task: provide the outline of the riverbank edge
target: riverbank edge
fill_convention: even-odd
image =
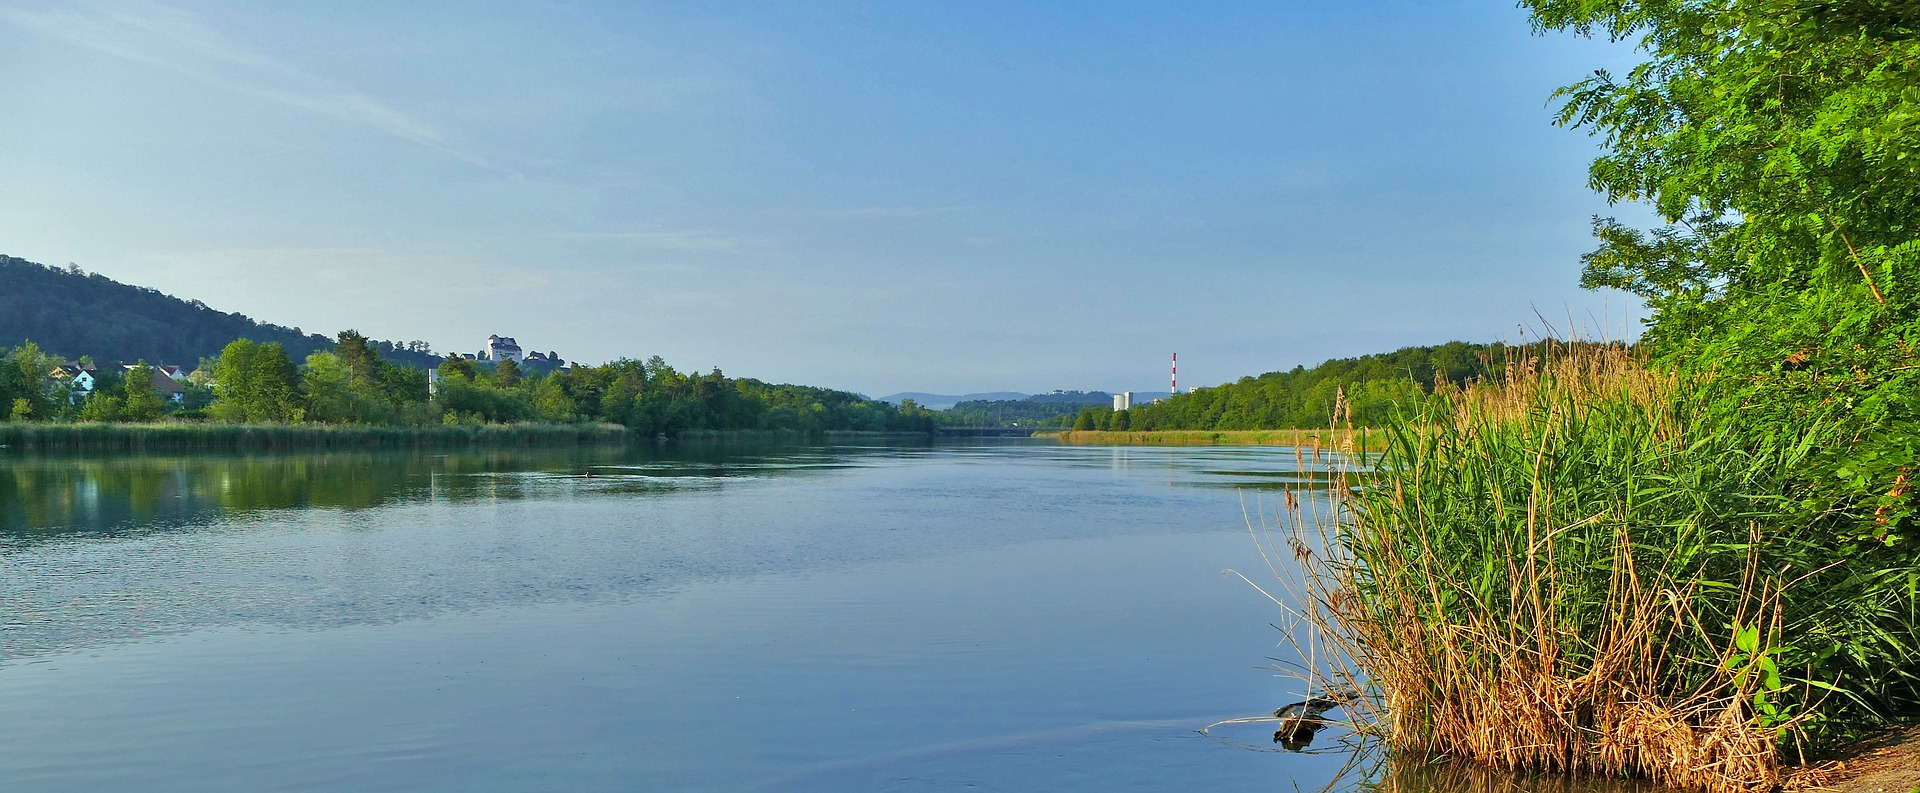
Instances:
[[[926,441],[933,436],[927,432],[909,431],[882,431],[836,430],[809,432],[794,430],[769,430],[735,429],[731,430],[683,430],[673,435],[672,439],[679,442],[745,442],[754,443],[777,442],[827,442]]]
[[[1214,445],[1225,446],[1285,446],[1342,450],[1348,449],[1374,451],[1385,446],[1385,432],[1365,429],[1342,430],[1322,429],[1281,429],[1277,430],[1233,430],[1223,431],[1189,430],[1127,431],[1072,430],[1036,432],[1034,437],[1055,439],[1066,445],[1149,445],[1172,446]]]
[[[153,424],[50,424],[0,423],[0,447],[9,452],[75,452],[269,451],[354,449],[569,446],[625,443],[636,438],[627,428],[611,424],[563,424],[531,423],[502,425],[398,427],[372,426],[159,423]]]
[[[1920,790],[1920,724],[1910,724],[1845,749],[1837,760],[1824,763],[1815,763],[1793,771],[1806,771],[1819,782],[1819,790],[1835,793],[1913,793]]]

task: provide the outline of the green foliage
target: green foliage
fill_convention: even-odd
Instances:
[[[154,386],[155,370],[144,360],[127,371],[123,386],[124,400],[120,420],[132,422],[156,422],[165,414],[166,400]]]
[[[377,367],[380,362],[379,356],[370,346],[367,338],[353,329],[338,332],[332,354],[336,357],[346,376],[345,385],[350,389],[357,386],[364,389],[374,386],[379,374]]]
[[[1624,76],[1602,71],[1560,91],[1562,124],[1587,129],[1605,144],[1589,171],[1591,185],[1611,200],[1645,202],[1665,224],[1645,231],[1605,218],[1594,220],[1599,247],[1585,258],[1584,285],[1626,289],[1646,298],[1654,313],[1644,341],[1656,364],[1679,376],[1693,443],[1711,443],[1712,460],[1682,455],[1637,469],[1669,501],[1697,512],[1732,494],[1748,505],[1723,509],[1738,520],[1697,516],[1699,551],[1675,546],[1678,560],[1741,544],[1746,524],[1764,532],[1764,570],[1786,589],[1783,633],[1753,638],[1746,656],[1777,658],[1777,673],[1803,686],[1755,705],[1813,716],[1815,737],[1834,738],[1880,720],[1920,713],[1920,522],[1920,496],[1910,482],[1920,471],[1920,155],[1920,6],[1884,0],[1525,0],[1537,27],[1636,43],[1646,59]],[[1660,524],[1672,506],[1644,498],[1628,507]],[[1745,469],[1724,469],[1724,460],[1757,461]],[[1818,713],[1806,711],[1822,691]]]
[[[305,398],[304,416],[307,420],[323,423],[352,423],[357,415],[352,383],[353,375],[350,367],[338,354],[320,351],[307,357],[302,374],[302,381]]]
[[[657,357],[644,361],[622,359],[600,367],[576,367],[546,376],[513,391],[527,396],[521,401],[527,411],[541,415],[573,415],[620,424],[648,434],[701,430],[771,430],[813,433],[830,431],[927,432],[933,428],[936,414],[914,405],[892,406],[851,393],[797,385],[771,384],[751,379],[731,379],[716,371],[703,374],[682,374]],[[454,375],[443,367],[443,394],[455,384]]]
[[[1452,342],[1443,345],[1407,347],[1393,352],[1326,361],[1314,367],[1245,377],[1234,383],[1195,390],[1155,403],[1136,406],[1129,425],[1136,430],[1205,430],[1314,429],[1335,426],[1381,427],[1396,415],[1414,411],[1439,382],[1464,383],[1503,373],[1511,360],[1538,360],[1544,344],[1513,345]]]
[[[52,418],[61,406],[63,388],[47,380],[55,362],[36,345],[28,341],[7,353],[0,361],[0,404],[10,405],[8,419],[18,421]]]
[[[1646,338],[1664,363],[1690,374],[1719,401],[1715,411],[1737,412],[1758,432],[1797,432],[1812,426],[1836,426],[1831,442],[1801,471],[1817,508],[1850,513],[1855,537],[1920,549],[1913,464],[1920,455],[1920,165],[1920,9],[1882,0],[1743,0],[1715,3],[1532,1],[1537,26],[1637,41],[1649,58],[1622,78],[1603,72],[1563,90],[1562,123],[1588,128],[1608,145],[1590,169],[1590,182],[1612,200],[1646,201],[1670,224],[1644,233],[1607,218],[1595,221],[1601,247],[1587,257],[1586,284],[1631,289],[1647,298],[1655,313]]]
[[[364,338],[352,331],[342,331],[336,351],[316,353],[308,357],[302,372],[302,391],[304,395],[304,415],[307,420],[335,424],[396,424],[415,425],[440,422],[439,412],[428,408],[430,398],[426,372],[410,367],[400,367],[380,357]]]
[[[218,396],[211,409],[215,417],[228,422],[290,422],[302,420],[304,413],[299,387],[299,373],[279,343],[259,344],[247,339],[240,339],[227,344],[215,366],[215,389]]]
[[[1911,556],[1844,539],[1845,514],[1805,508],[1804,500],[1814,487],[1801,473],[1819,454],[1827,433],[1754,435],[1739,417],[1721,414],[1712,394],[1680,390],[1632,372],[1582,380],[1577,374],[1548,373],[1500,401],[1450,392],[1388,430],[1378,486],[1358,488],[1357,521],[1366,528],[1346,537],[1365,568],[1412,578],[1367,577],[1362,595],[1377,606],[1416,591],[1421,623],[1432,626],[1535,619],[1540,595],[1521,576],[1542,564],[1552,587],[1552,621],[1522,626],[1528,643],[1548,634],[1560,642],[1554,656],[1575,670],[1599,663],[1622,609],[1623,554],[1636,561],[1648,589],[1685,593],[1686,624],[1664,627],[1666,664],[1641,693],[1675,703],[1723,684],[1754,693],[1757,714],[1774,726],[1798,717],[1813,744],[1832,743],[1883,717],[1911,694],[1920,648],[1916,646]],[[1728,669],[1757,678],[1717,678]],[[1772,619],[1763,638],[1755,619]]]
[[[513,359],[504,359],[495,364],[494,383],[499,387],[509,389],[521,382],[522,378],[519,365]]]
[[[78,415],[79,420],[85,422],[116,422],[125,420],[124,399],[103,390],[97,390],[86,398]]]
[[[565,377],[549,376],[539,380],[532,388],[532,406],[535,413],[543,420],[564,423],[578,420],[577,406],[573,399],[567,394],[564,382]]]
[[[1068,427],[1085,407],[1111,404],[1112,396],[1103,392],[1067,392],[1043,395],[1014,400],[973,400],[961,401],[942,413],[940,420],[941,426],[970,427]]]
[[[577,367],[544,372],[538,367],[520,368],[505,360],[496,366],[453,357],[440,363],[437,388],[430,388],[427,371],[394,365],[360,334],[343,330],[335,350],[312,353],[297,368],[279,344],[235,339],[188,380],[175,420],[211,419],[232,424],[313,422],[332,425],[427,426],[476,426],[540,421],[615,424],[645,435],[691,431],[765,430],[809,434],[838,431],[930,433],[939,414],[909,403],[898,408],[848,392],[727,377],[721,373],[683,374],[656,357],[643,362],[626,358],[600,367]],[[126,379],[146,387],[125,387],[114,366],[97,370],[95,394],[66,414],[62,390],[50,377],[53,361],[29,344],[8,353],[0,364],[0,420],[78,419],[90,422],[157,421],[166,415],[166,400],[150,385],[159,374],[143,363]]]

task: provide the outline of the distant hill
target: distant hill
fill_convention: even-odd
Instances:
[[[879,398],[879,401],[900,405],[904,399],[911,399],[920,406],[935,410],[945,410],[962,401],[988,401],[1025,399],[1028,395],[1015,392],[995,392],[960,395],[947,395],[918,392],[902,392]]]
[[[201,358],[215,356],[229,343],[239,338],[280,343],[297,362],[313,352],[332,349],[333,338],[257,321],[240,314],[218,311],[197,300],[183,300],[149,288],[125,284],[72,266],[62,269],[0,254],[0,347],[13,347],[29,339],[51,354],[75,358],[89,356],[100,361],[145,361],[193,367]],[[421,343],[395,345],[390,342],[374,342],[384,356],[398,364],[426,367],[436,366],[442,357],[430,354]]]
[[[1111,395],[1106,392],[1097,391],[1093,392],[1057,390],[1047,394],[1041,394],[1024,397],[1028,401],[1042,403],[1076,405],[1098,405],[1111,403]]]
[[[997,427],[1019,426],[1024,427],[1070,426],[1076,414],[1088,407],[1110,409],[1113,403],[1113,395],[1106,392],[1056,391],[1047,394],[1035,395],[1017,399],[985,400],[964,400],[946,409],[939,419],[944,426]],[[1168,392],[1134,392],[1135,405],[1145,405],[1168,396]]]

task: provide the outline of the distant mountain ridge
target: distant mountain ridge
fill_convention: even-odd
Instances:
[[[948,395],[919,392],[903,392],[877,398],[882,401],[899,406],[905,399],[911,399],[920,406],[935,410],[946,410],[963,401],[987,400],[989,401],[1026,399],[1029,395],[1016,392],[993,392],[962,395]]]
[[[74,358],[89,356],[100,361],[145,361],[193,368],[201,358],[217,356],[228,343],[240,338],[281,344],[295,361],[334,347],[333,338],[257,321],[240,314],[218,311],[197,300],[175,298],[150,288],[126,284],[72,267],[60,268],[0,254],[0,347],[16,346],[29,339],[48,353]],[[373,342],[382,355],[398,364],[429,368],[443,360],[418,345]]]

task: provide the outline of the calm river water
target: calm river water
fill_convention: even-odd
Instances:
[[[1242,504],[1275,507],[1273,485],[1295,479],[1292,451],[1268,448],[1094,448],[1019,443],[975,446],[636,449],[595,451],[0,459],[0,790],[711,791],[1001,790],[1006,791],[1314,790],[1333,779],[1345,757],[1254,752],[1213,742],[1195,730],[1219,719],[1257,714],[1289,701],[1294,684],[1262,669],[1277,652],[1276,608],[1224,568],[1266,571],[1247,529]]]

